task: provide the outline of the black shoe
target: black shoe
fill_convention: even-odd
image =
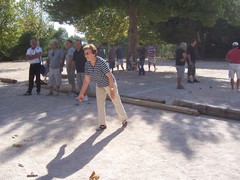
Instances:
[[[195,80],[194,78],[193,83],[199,83],[200,81],[199,82],[196,78]]]
[[[32,94],[29,92],[27,92],[22,95],[24,96],[30,96]]]
[[[98,131],[102,131],[106,129],[108,127],[105,125],[101,125],[95,130]]]
[[[189,80],[188,79],[187,83],[193,83],[193,81]]]
[[[176,89],[185,89],[184,86],[180,85],[176,87],[178,88]]]
[[[37,92],[37,95],[41,95],[41,93],[39,92]]]

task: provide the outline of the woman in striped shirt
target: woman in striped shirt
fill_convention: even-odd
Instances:
[[[96,83],[96,94],[98,113],[98,126],[97,131],[106,129],[106,114],[105,105],[106,95],[108,94],[112,101],[114,105],[120,120],[122,121],[122,124],[125,128],[127,125],[127,116],[119,95],[116,81],[108,66],[106,62],[102,57],[96,56],[97,52],[97,51],[96,47],[92,44],[91,44],[84,46],[83,50],[87,61],[85,65],[85,77],[83,85],[78,98],[81,101],[83,101],[85,92],[89,84],[91,79],[92,79],[97,82]]]

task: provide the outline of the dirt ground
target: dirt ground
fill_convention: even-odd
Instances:
[[[56,179],[79,180],[88,180],[90,175],[94,170],[101,180],[201,180],[213,180],[217,179],[226,180],[240,180],[240,122],[232,120],[200,115],[198,117],[126,104],[124,106],[128,115],[129,126],[123,129],[111,102],[106,100],[107,118],[108,128],[102,132],[96,132],[97,120],[96,100],[92,98],[87,102],[78,104],[76,100],[62,93],[58,96],[48,97],[46,89],[42,89],[42,95],[38,96],[34,91],[32,96],[27,97],[21,96],[26,90],[26,81],[28,77],[28,64],[24,62],[0,63],[0,77],[18,79],[18,84],[5,84],[0,82],[0,135],[1,139],[0,154],[0,179],[7,180],[21,180],[30,179],[47,180]],[[164,99],[168,105],[176,98],[224,107],[240,109],[240,93],[232,92],[229,87],[228,66],[227,62],[214,62],[198,61],[197,66],[197,76],[201,83],[189,84],[184,81],[185,90],[176,90],[176,74],[173,60],[157,61],[158,68],[157,72],[146,72],[145,76],[138,76],[136,71],[115,73],[119,88],[120,94],[135,97],[146,97],[154,99]],[[33,172],[39,177],[26,177]],[[94,84],[92,83],[91,87],[94,92]],[[64,86],[68,83],[64,79]],[[22,147],[13,147],[18,145]]]

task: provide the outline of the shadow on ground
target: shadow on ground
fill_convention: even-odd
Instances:
[[[90,162],[95,156],[101,152],[103,148],[109,145],[109,142],[122,133],[123,129],[118,129],[107,137],[93,145],[93,143],[101,133],[95,133],[84,142],[77,147],[70,155],[64,157],[65,142],[73,140],[77,136],[79,132],[87,128],[95,129],[97,116],[95,99],[91,99],[89,103],[81,104],[77,106],[76,101],[61,93],[59,97],[48,97],[44,95],[39,96],[35,95],[28,97],[18,96],[26,91],[26,87],[20,84],[1,86],[0,91],[1,104],[0,105],[0,136],[10,135],[8,139],[9,143],[12,135],[18,133],[22,137],[23,146],[21,149],[12,148],[11,144],[0,152],[2,157],[6,157],[1,162],[3,163],[21,155],[32,147],[41,144],[47,148],[51,148],[58,143],[62,143],[58,153],[54,159],[50,160],[47,166],[48,174],[39,178],[40,179],[65,178],[80,170]],[[139,134],[139,138],[153,129],[158,131],[158,143],[162,145],[170,151],[174,153],[181,153],[183,157],[190,161],[193,160],[198,152],[196,145],[203,146],[207,144],[217,144],[222,141],[223,134],[217,130],[217,120],[226,123],[226,130],[235,140],[240,140],[240,123],[236,121],[226,120],[204,116],[195,117],[181,114],[135,106],[125,104],[130,123],[125,132]],[[136,76],[135,72],[129,72],[125,74],[120,74],[116,76],[119,80],[120,93],[132,94],[136,93],[139,97],[143,96],[156,97],[156,91],[159,91],[159,97],[164,99],[168,96],[175,97],[185,97],[202,101],[210,104],[214,102],[222,106],[227,106],[230,102],[239,103],[238,99],[239,95],[234,94],[223,97],[228,92],[222,91],[220,87],[228,85],[220,79],[205,79],[201,77],[204,81],[199,84],[187,85],[187,89],[183,91],[168,91],[166,88],[175,87],[174,80],[175,73],[165,72],[152,73],[152,77],[148,76],[131,81],[127,80]],[[116,119],[116,114],[111,103],[106,103],[108,119]],[[160,80],[166,76],[171,80],[170,85]],[[206,82],[214,82],[214,86],[211,89]],[[204,90],[206,87],[207,91],[199,92],[197,98],[194,92]],[[128,140],[137,141],[129,135]],[[23,139],[30,139],[34,140],[25,142]],[[156,82],[156,75],[161,79]],[[150,88],[146,90],[146,85]],[[202,89],[198,89],[200,85]]]
[[[123,132],[124,128],[120,128],[116,130],[116,131],[109,135],[105,138],[93,145],[94,142],[101,133],[102,132],[96,132],[74,150],[71,154],[66,157],[62,158],[65,153],[65,149],[67,145],[65,145],[61,146],[57,155],[46,167],[48,171],[48,174],[44,176],[38,178],[38,180],[50,180],[54,178],[54,177],[64,179],[80,170],[92,160],[99,153],[100,153],[103,148],[108,145],[108,143],[112,140],[122,132]]]

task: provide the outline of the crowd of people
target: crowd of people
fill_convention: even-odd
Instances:
[[[98,50],[93,44],[90,44],[83,46],[82,41],[78,39],[73,42],[72,40],[68,39],[65,44],[67,50],[66,53],[58,48],[58,44],[57,40],[53,40],[51,43],[50,49],[47,56],[48,80],[49,91],[48,96],[56,95],[58,96],[61,84],[62,84],[62,74],[63,68],[66,64],[68,82],[71,86],[71,90],[67,95],[75,97],[81,101],[88,101],[88,93],[90,92],[90,88],[89,84],[92,79],[96,82],[96,93],[98,113],[98,126],[97,130],[102,130],[106,128],[106,118],[105,105],[106,95],[108,94],[114,105],[123,126],[127,126],[127,116],[123,106],[118,92],[118,88],[116,80],[113,74],[113,70],[116,66],[118,71],[120,66],[124,71],[122,50],[120,45],[110,47],[107,58],[109,59],[107,64],[104,51],[100,46]],[[196,56],[194,48],[197,42],[194,38],[188,46],[185,42],[180,43],[180,47],[176,50],[174,54],[176,62],[177,80],[177,89],[184,89],[182,83],[185,71],[185,63],[187,62],[188,69],[187,76],[187,83],[197,83],[201,82],[196,79]],[[36,38],[31,38],[30,43],[31,47],[27,50],[26,57],[30,64],[29,71],[29,84],[27,92],[22,95],[27,96],[31,96],[34,85],[34,79],[36,76],[36,87],[37,95],[40,95],[41,91],[41,80],[40,78],[42,62],[42,49],[38,45]],[[237,42],[232,43],[233,49],[227,53],[226,59],[229,63],[229,76],[232,90],[234,90],[234,76],[236,73],[237,77],[236,90],[239,91],[240,81],[240,50],[238,49],[239,43]],[[148,70],[151,71],[151,64],[156,72],[156,51],[154,45],[152,44],[146,49],[142,43],[140,42],[138,52],[138,75],[145,75],[144,65],[146,56],[148,59]],[[77,80],[77,84],[75,81],[75,76]],[[115,60],[117,60],[117,64],[115,64]]]
[[[66,64],[66,66],[68,81],[71,86],[71,90],[68,94],[68,96],[74,96],[80,101],[88,101],[89,84],[92,79],[96,82],[96,96],[98,112],[98,126],[97,131],[103,130],[107,127],[106,123],[106,119],[105,102],[107,94],[108,94],[114,105],[120,119],[123,127],[127,127],[127,116],[124,108],[122,104],[121,99],[118,92],[118,88],[116,80],[109,67],[106,61],[101,57],[97,55],[97,48],[92,44],[90,44],[83,46],[81,40],[75,40],[75,48],[73,48],[73,41],[69,39],[65,43],[67,50],[66,54],[58,48],[58,43],[55,39],[51,42],[51,46],[47,58],[47,66],[49,69],[48,75],[49,81],[48,80],[49,91],[48,96],[54,95],[54,92],[58,96],[60,87],[62,82],[62,73],[64,65]],[[37,44],[37,39],[33,37],[30,41],[31,47],[27,50],[26,57],[30,64],[29,73],[29,86],[27,92],[22,95],[27,96],[32,95],[32,91],[34,86],[34,77],[36,77],[37,91],[37,95],[40,95],[41,90],[40,73],[41,66],[42,62],[42,50]],[[76,75],[77,79],[77,87],[75,81],[75,71],[78,73]],[[122,57],[118,57],[120,62]],[[100,51],[103,56],[104,53]]]
[[[184,89],[184,87],[182,84],[183,79],[185,71],[185,64],[187,61],[187,70],[188,68],[187,75],[187,83],[197,83],[201,82],[196,79],[196,54],[194,48],[197,42],[194,38],[190,43],[188,46],[187,43],[183,42],[180,43],[180,47],[176,50],[174,54],[175,58],[175,62],[177,74],[177,89]],[[229,63],[229,75],[231,87],[232,91],[236,90],[236,91],[240,92],[240,54],[239,43],[237,42],[233,42],[232,45],[232,49],[227,53],[226,57],[226,61],[230,62]],[[235,84],[234,77],[236,73],[237,78],[236,85],[235,87]]]

